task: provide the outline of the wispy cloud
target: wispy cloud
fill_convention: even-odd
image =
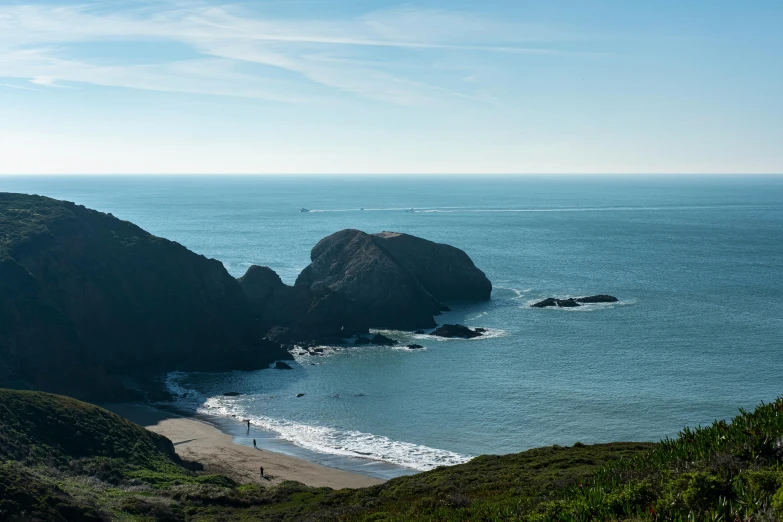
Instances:
[[[38,89],[36,89],[17,85],[5,83],[0,83],[0,87],[10,88],[14,89],[27,90],[29,91],[42,92]]]
[[[152,2],[111,9],[99,4],[63,6],[20,5],[0,7],[0,77],[25,79],[44,87],[70,82],[129,88],[249,97],[296,103],[326,98],[342,92],[401,105],[421,105],[445,99],[483,98],[472,81],[470,85],[458,78],[434,78],[429,67],[399,67],[399,61],[389,57],[395,53],[406,53],[406,60],[430,65],[445,53],[468,57],[477,53],[530,54],[556,54],[555,49],[521,46],[522,41],[548,42],[559,36],[543,28],[522,27],[461,12],[404,8],[380,11],[343,19],[282,18],[265,16],[245,5],[220,6],[174,2]],[[131,64],[119,56],[97,60],[73,47],[85,43],[99,48],[102,42],[121,42],[131,50],[140,42],[171,42],[189,47],[196,57],[180,60],[162,54],[153,63]]]

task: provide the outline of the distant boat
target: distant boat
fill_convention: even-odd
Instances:
[[[415,208],[412,208],[405,210],[405,212],[417,212],[413,209]]]
[[[298,211],[303,212],[312,212],[308,209],[303,207]]]

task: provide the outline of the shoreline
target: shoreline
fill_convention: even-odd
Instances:
[[[171,440],[178,455],[187,460],[194,460],[203,464],[206,472],[226,475],[238,482],[262,484],[270,486],[278,484],[285,480],[292,480],[314,487],[328,487],[334,489],[367,487],[383,483],[383,479],[327,466],[301,458],[259,447],[258,449],[235,442],[235,437],[222,431],[214,425],[199,419],[140,403],[114,403],[101,405],[107,409],[127,419]],[[260,466],[264,468],[265,479],[260,476]]]

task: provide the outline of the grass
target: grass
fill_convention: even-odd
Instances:
[[[561,499],[547,505],[543,520],[551,520],[554,515],[560,520],[693,520],[732,521],[779,520],[783,512],[783,398],[768,404],[762,404],[753,412],[743,411],[730,422],[718,421],[710,426],[683,430],[676,439],[666,439],[650,451],[620,461],[601,470],[583,483],[566,488]]]
[[[226,477],[206,474],[176,456],[169,441],[100,408],[64,397],[42,393],[0,390],[0,520],[248,520],[441,521],[561,521],[616,520],[641,521],[778,521],[783,513],[783,400],[761,405],[754,412],[743,412],[730,422],[719,421],[710,426],[684,430],[677,438],[655,443],[624,443],[543,447],[512,455],[479,457],[465,464],[391,480],[378,486],[356,490],[314,489],[292,481],[268,488],[253,484],[237,484]]]

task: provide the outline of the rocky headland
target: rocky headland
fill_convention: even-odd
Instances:
[[[0,386],[41,389],[93,400],[115,400],[135,397],[115,375],[137,372],[250,370],[265,367],[276,360],[292,358],[279,344],[265,339],[237,280],[229,275],[220,262],[191,252],[180,244],[151,235],[135,225],[73,203],[37,196],[0,193]]]
[[[408,330],[435,327],[433,316],[449,309],[445,302],[488,300],[493,287],[485,275],[462,250],[402,233],[385,232],[373,235],[349,229],[335,233],[320,241],[311,251],[311,264],[303,270],[293,286],[286,285],[274,271],[267,267],[253,266],[238,281],[250,304],[253,314],[268,332],[267,337],[283,343],[315,341],[334,341],[355,335],[368,333],[369,328]],[[362,344],[364,338],[359,336],[357,344]]]
[[[294,286],[285,285],[272,269],[253,265],[241,279],[231,277],[220,262],[194,253],[180,244],[152,235],[131,223],[79,205],[40,196],[0,193],[0,386],[44,390],[90,400],[125,400],[141,398],[120,376],[185,371],[224,371],[263,369],[278,361],[292,358],[285,346],[296,343],[338,342],[352,335],[376,345],[397,344],[384,336],[362,337],[371,328],[415,329],[435,327],[433,316],[447,309],[446,301],[489,300],[492,284],[462,250],[409,235],[387,232],[372,235],[356,230],[342,230],[320,241],[311,252],[312,263],[301,273]]]

